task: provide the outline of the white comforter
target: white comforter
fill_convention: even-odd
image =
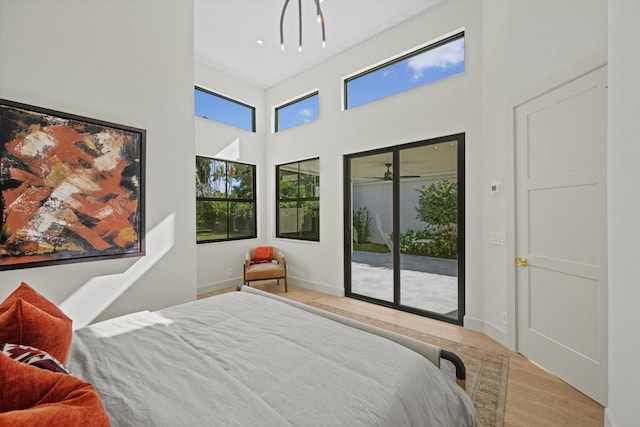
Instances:
[[[95,385],[114,426],[310,426],[388,427],[417,426],[475,426],[474,407],[465,392],[441,373],[432,363],[416,353],[390,341],[340,324],[278,301],[245,292],[233,292],[154,312],[140,312],[92,325],[75,332],[68,367],[73,373]]]

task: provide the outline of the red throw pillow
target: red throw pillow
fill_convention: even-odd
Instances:
[[[72,320],[65,315],[56,305],[48,300],[24,282],[0,305],[0,342],[12,343],[30,346],[45,351],[63,363],[66,363],[71,345],[72,333]]]
[[[13,360],[4,354],[0,353],[0,420],[0,426],[13,427],[42,426],[53,427],[80,427],[90,426],[101,427],[110,425],[109,419],[96,390],[92,385],[68,374],[48,371]]]
[[[257,246],[255,252],[255,254],[253,259],[253,263],[267,263],[272,261],[273,253],[273,246]]]
[[[0,313],[5,311],[13,305],[15,301],[22,299],[36,306],[46,312],[57,317],[66,317],[66,315],[54,304],[26,283],[22,282],[19,287],[14,290],[0,305]]]

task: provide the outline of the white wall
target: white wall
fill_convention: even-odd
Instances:
[[[198,294],[209,292],[241,284],[243,273],[242,267],[247,248],[265,243],[267,231],[267,218],[272,218],[267,210],[266,198],[269,191],[266,186],[266,174],[275,173],[272,168],[264,167],[265,149],[265,136],[268,132],[264,104],[264,90],[253,87],[223,72],[196,61],[195,72],[196,85],[247,104],[256,107],[256,132],[251,132],[203,118],[195,117],[195,136],[196,154],[204,156],[257,165],[257,239],[251,239],[214,243],[197,244],[197,278]],[[231,267],[231,276],[227,273]]]
[[[485,0],[483,12],[483,47],[484,69],[482,84],[484,93],[482,111],[484,126],[484,181],[481,191],[484,200],[483,225],[477,229],[467,229],[467,233],[481,233],[482,244],[479,253],[484,254],[485,269],[483,281],[485,285],[484,304],[484,330],[490,336],[512,348],[515,342],[515,310],[513,232],[513,156],[512,116],[514,106],[584,72],[590,67],[606,61],[607,39],[607,2],[602,0],[521,0],[517,1]],[[510,246],[497,246],[488,244],[489,232],[506,232]],[[496,196],[489,195],[489,189],[491,182],[503,182],[504,194]],[[502,312],[508,313],[508,328],[502,321]],[[467,179],[478,179],[469,175]]]
[[[321,177],[320,224],[320,243],[309,243],[274,238],[272,242],[282,248],[288,256],[288,269],[292,282],[336,294],[343,293],[343,155],[388,146],[423,140],[466,131],[467,184],[466,193],[467,230],[481,230],[483,206],[482,182],[483,156],[481,103],[482,57],[482,3],[473,1],[464,2],[454,1],[439,5],[314,67],[266,91],[266,106],[275,105],[317,88],[319,92],[319,120],[268,136],[265,167],[272,170],[276,164],[319,156]],[[463,27],[466,32],[465,73],[346,111],[341,110],[342,77]],[[482,234],[472,232],[467,235],[467,277],[467,315],[479,319],[483,317],[484,298],[482,294],[483,263],[478,254],[482,245]],[[267,210],[272,213],[274,204],[272,192],[275,185],[273,175],[267,175]],[[269,220],[269,238],[274,235],[274,222]]]
[[[0,298],[4,298],[22,281],[26,281],[48,298],[62,306],[77,327],[92,321],[144,309],[155,309],[195,299],[194,194],[184,189],[194,189],[193,104],[193,6],[191,2],[164,2],[160,8],[154,0],[115,2],[107,0],[75,1],[24,0],[20,1],[0,0],[0,97],[56,110],[147,129],[146,164],[146,209],[147,255],[143,257],[6,271],[0,272]]]
[[[638,245],[640,241],[638,184],[640,180],[640,146],[638,142],[638,118],[640,114],[640,80],[640,52],[637,47],[637,41],[640,37],[640,2],[621,0],[610,0],[609,5],[609,74],[608,191],[609,207],[608,211],[609,243],[609,406],[605,412],[605,425],[612,427],[637,426],[637,410],[640,393],[640,363],[637,356],[640,351],[640,335],[635,317],[640,299],[640,271],[637,264]]]

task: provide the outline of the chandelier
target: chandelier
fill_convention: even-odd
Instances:
[[[320,0],[310,0],[315,2],[316,10],[317,22],[321,25],[322,33],[322,43],[323,49],[326,45],[325,32],[325,28],[323,14],[320,5]],[[283,26],[285,13],[290,0],[285,0],[282,11],[281,15],[280,24],[280,35],[281,49],[284,50],[285,49],[284,40],[284,33]],[[298,7],[299,29],[299,38],[298,51],[301,52],[302,48],[302,0],[298,0]]]

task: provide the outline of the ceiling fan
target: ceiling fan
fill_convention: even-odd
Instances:
[[[382,177],[363,177],[365,178],[372,179],[380,181],[391,181],[393,178],[393,174],[390,169],[392,165],[392,163],[386,163],[384,164],[387,169],[384,173]],[[399,178],[418,178],[421,176],[419,175],[404,175]]]

